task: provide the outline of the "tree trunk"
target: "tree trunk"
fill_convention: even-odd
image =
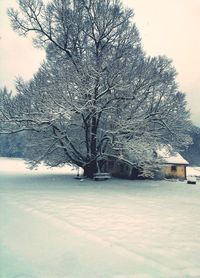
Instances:
[[[84,171],[84,176],[88,177],[89,178],[93,178],[94,174],[98,172],[98,168],[96,156],[97,156],[97,121],[96,116],[93,116],[91,120],[91,125],[90,142],[90,147],[89,145],[90,151],[90,156],[91,162],[90,162],[83,167]],[[95,115],[95,110],[93,112]]]
[[[95,160],[85,166],[83,167],[84,171],[84,176],[89,178],[93,178],[94,174],[97,173],[98,169],[97,168],[97,161]]]

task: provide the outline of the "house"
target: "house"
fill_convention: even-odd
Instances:
[[[157,154],[163,159],[162,170],[163,176],[166,178],[173,178],[183,180],[185,180],[187,176],[186,173],[186,168],[189,164],[179,153],[175,152],[170,153],[168,150],[164,149],[157,151]]]
[[[113,176],[123,178],[132,179],[153,178],[157,178],[159,179],[164,178],[173,179],[171,178],[183,180],[186,179],[186,168],[189,163],[178,153],[165,148],[163,148],[155,152],[155,157],[159,159],[157,165],[154,160],[154,165],[151,164],[151,162],[145,164],[145,165],[142,169],[142,166],[138,167],[136,165],[131,159],[125,159],[122,157],[115,158],[111,157],[106,159],[103,164],[103,171],[109,173]],[[144,173],[145,171],[145,175],[143,175]]]

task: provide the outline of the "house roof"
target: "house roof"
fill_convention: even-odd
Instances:
[[[171,164],[180,164],[187,165],[190,163],[182,157],[178,152],[170,152],[167,148],[164,148],[157,150],[158,157],[159,156],[166,162],[164,163]]]

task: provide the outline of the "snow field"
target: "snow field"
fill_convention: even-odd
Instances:
[[[38,169],[37,174],[24,168],[22,160],[0,159],[0,277],[5,278],[22,277],[33,278],[90,278],[94,277],[111,278],[196,278],[200,276],[200,184],[190,185],[183,182],[151,181],[133,181],[114,179],[105,182],[83,181],[75,180],[70,173],[77,173],[68,169],[59,169],[53,172],[44,168]]]

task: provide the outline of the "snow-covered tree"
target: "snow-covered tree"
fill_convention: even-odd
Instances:
[[[18,81],[16,86],[18,93],[15,97],[1,91],[1,129],[8,133],[24,130],[30,131],[29,145],[27,155],[32,164],[37,165],[41,160],[52,166],[71,163],[84,168],[86,175],[90,177],[99,170],[98,161],[117,154],[113,151],[117,148],[124,149],[120,155],[126,157],[130,156],[143,163],[147,160],[146,150],[154,150],[161,144],[170,144],[174,146],[186,145],[189,141],[187,134],[189,122],[184,95],[178,91],[175,79],[176,73],[170,60],[165,57],[150,58],[146,57],[141,47],[139,35],[136,26],[132,22],[133,12],[123,7],[119,0],[53,0],[46,5],[40,0],[19,0],[19,11],[10,9],[8,13],[12,23],[13,29],[23,36],[33,32],[34,45],[45,49],[48,57],[32,80],[28,82]]]

